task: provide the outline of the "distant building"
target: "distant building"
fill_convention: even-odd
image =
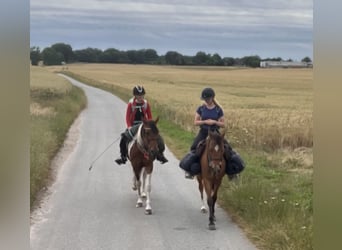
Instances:
[[[260,63],[260,67],[263,68],[308,68],[313,67],[313,66],[312,62],[306,63],[308,62],[304,62],[286,61],[261,61]]]

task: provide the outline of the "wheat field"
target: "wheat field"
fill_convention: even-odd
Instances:
[[[216,93],[216,98],[224,110],[226,126],[230,141],[236,146],[249,146],[270,149],[272,150],[286,148],[294,149],[304,147],[311,148],[313,144],[313,69],[276,69],[217,67],[192,67],[137,65],[103,64],[70,64],[67,69],[72,72],[97,81],[101,83],[108,84],[125,89],[130,93],[133,87],[137,84],[143,85],[147,91],[146,98],[151,100],[152,104],[161,108],[168,118],[188,130],[196,131],[197,128],[193,126],[194,113],[198,105],[202,103],[200,96],[201,90],[207,86],[213,87]],[[62,69],[56,66],[48,68],[54,71]]]

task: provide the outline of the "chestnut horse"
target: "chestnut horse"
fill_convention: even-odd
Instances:
[[[153,163],[159,150],[157,140],[159,136],[159,131],[156,125],[157,125],[159,118],[155,120],[144,120],[139,127],[137,133],[132,141],[128,147],[128,157],[131,163],[133,170],[134,175],[133,178],[133,190],[138,190],[138,199],[135,207],[142,207],[143,203],[143,198],[147,197],[146,198],[145,214],[152,214],[151,199],[150,200],[151,184],[151,180],[153,168]]]
[[[203,199],[203,186],[206,193],[207,198],[207,202],[209,209],[209,230],[216,230],[215,223],[215,205],[217,198],[217,193],[219,188],[221,184],[222,179],[225,174],[225,170],[226,162],[224,156],[224,132],[221,136],[217,131],[209,131],[208,136],[205,143],[205,148],[200,158],[201,172],[197,177],[197,179],[199,186],[199,190],[201,195],[202,205],[201,210],[204,214],[206,211],[205,205]]]

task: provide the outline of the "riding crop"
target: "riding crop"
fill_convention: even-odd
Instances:
[[[94,163],[108,150],[114,143],[120,139],[120,137],[119,137],[116,139],[108,146],[107,147],[100,155],[96,157],[96,158],[91,164],[89,168],[89,172],[92,168]]]

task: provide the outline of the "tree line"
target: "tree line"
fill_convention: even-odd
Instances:
[[[208,54],[202,51],[197,52],[195,56],[187,56],[175,51],[169,51],[164,55],[159,56],[155,49],[145,49],[121,51],[114,48],[109,48],[105,50],[101,50],[96,48],[89,48],[78,50],[73,50],[69,44],[61,43],[56,43],[40,51],[40,47],[34,46],[30,48],[30,59],[32,65],[38,65],[39,61],[43,61],[44,65],[59,65],[67,63],[81,62],[90,63],[113,63],[136,64],[174,65],[190,65],[213,66],[235,66],[258,67],[260,66],[260,61],[284,61],[281,57],[261,59],[258,55],[246,56],[241,58],[223,57],[216,53],[212,54]],[[311,62],[310,57],[305,57],[300,61],[305,62]],[[287,61],[292,61],[292,59],[288,59]]]

